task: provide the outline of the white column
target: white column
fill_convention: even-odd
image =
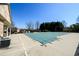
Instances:
[[[10,29],[10,36],[11,34],[11,27]]]
[[[3,32],[4,28],[3,30],[4,26],[4,25],[1,21],[0,24],[0,36],[3,36]]]
[[[8,27],[7,29],[7,37],[8,35]]]

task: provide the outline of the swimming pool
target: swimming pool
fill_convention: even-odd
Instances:
[[[34,40],[38,41],[42,44],[45,44],[50,43],[56,40],[57,40],[57,36],[65,35],[67,33],[63,32],[35,32],[33,33],[26,33],[26,35],[30,37]]]

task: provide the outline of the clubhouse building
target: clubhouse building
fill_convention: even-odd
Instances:
[[[5,36],[8,36],[11,32],[10,25],[11,27],[11,21],[10,8],[10,4],[6,3],[0,3],[0,36],[4,36],[4,31],[6,31],[5,34]],[[8,33],[9,28],[10,30]]]

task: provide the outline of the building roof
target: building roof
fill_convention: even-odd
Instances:
[[[0,3],[0,21],[2,21],[3,22],[5,26],[9,26],[11,24],[11,20],[10,9],[10,4],[5,3],[1,4],[3,3]]]

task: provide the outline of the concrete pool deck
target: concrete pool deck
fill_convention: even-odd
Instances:
[[[28,52],[27,51],[33,47],[41,44],[36,41],[31,40],[30,38],[23,34],[13,34],[9,37],[11,40],[11,46],[10,44],[9,48],[1,48],[0,51],[0,56],[24,56],[28,54]]]
[[[33,40],[24,34],[13,34],[10,36],[11,40],[11,44],[9,48],[6,48],[0,49],[0,56],[31,56],[29,55],[34,56],[74,56],[75,53],[79,42],[79,33],[70,33],[72,34],[63,35],[58,38],[59,39],[55,41],[50,44],[51,43],[45,44],[48,46],[39,46],[42,45],[38,42]]]

